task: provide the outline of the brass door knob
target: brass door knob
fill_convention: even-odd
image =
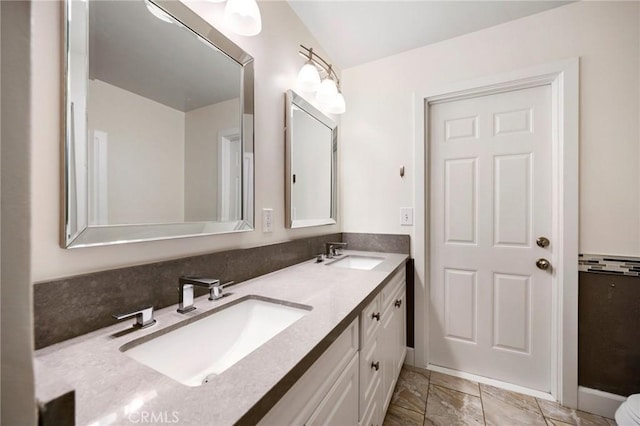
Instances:
[[[539,237],[538,239],[537,237],[536,243],[539,247],[544,248],[548,247],[550,245],[550,241],[548,238],[544,237]]]
[[[547,259],[541,258],[536,261],[536,265],[539,269],[543,270],[547,270],[549,269],[551,265],[549,261]]]

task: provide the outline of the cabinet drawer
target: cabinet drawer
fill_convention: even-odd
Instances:
[[[380,298],[378,295],[362,312],[360,316],[360,349],[368,345],[371,339],[375,335],[380,324],[381,316]]]
[[[274,425],[303,424],[313,413],[330,390],[345,368],[352,361],[358,350],[358,320],[354,320],[350,325],[278,402],[263,418],[258,425]]]
[[[370,343],[360,351],[360,419],[364,417],[365,411],[373,399],[382,376],[382,364],[379,358],[379,340],[376,335]]]
[[[358,425],[359,416],[358,407],[358,376],[359,360],[357,352],[334,385],[316,410],[305,424],[308,426],[335,425],[354,426]]]
[[[364,414],[361,418],[359,425],[362,426],[382,426],[382,419],[383,421],[381,402],[381,392],[382,388],[380,379],[377,379],[374,388],[373,396],[366,409]]]
[[[383,311],[387,306],[394,301],[394,297],[401,287],[406,283],[405,271],[406,270],[402,269],[395,274],[383,289],[381,293],[381,307]]]

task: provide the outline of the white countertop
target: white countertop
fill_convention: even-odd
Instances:
[[[351,322],[382,287],[394,272],[404,265],[408,255],[346,250],[345,254],[357,254],[384,258],[383,262],[371,270],[346,269],[328,266],[311,260],[229,287],[230,296],[211,302],[205,296],[195,299],[196,310],[185,314],[176,313],[177,305],[155,311],[156,326],[127,333],[134,320],[126,320],[109,327],[36,351],[36,392],[38,396],[54,394],[60,387],[76,389],[76,425],[123,425],[144,423],[141,416],[153,416],[160,422],[200,426],[255,422],[255,415],[264,414],[304,372],[309,365]],[[118,348],[127,343],[180,322],[220,307],[248,295],[255,295],[312,306],[309,313],[203,386],[189,387],[177,382],[123,354]]]

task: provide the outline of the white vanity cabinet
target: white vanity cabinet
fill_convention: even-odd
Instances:
[[[405,274],[404,269],[394,275],[390,281],[351,324],[264,417],[258,425],[310,425],[371,426],[381,426],[405,357],[406,350],[405,289]]]
[[[266,415],[260,420],[259,425],[271,425],[275,426],[292,425],[308,425],[327,424],[358,425],[358,375],[359,355],[358,351],[359,335],[358,319],[356,319],[347,328]]]
[[[384,419],[384,415],[389,404],[406,354],[406,318],[405,314],[406,284],[405,273],[403,269],[395,275],[376,298],[363,311],[360,318],[361,333],[360,352],[360,426],[381,426]]]

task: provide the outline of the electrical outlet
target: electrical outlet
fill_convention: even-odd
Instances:
[[[413,208],[410,207],[400,208],[400,225],[405,226],[409,226],[413,225]]]
[[[263,233],[269,233],[273,232],[273,209],[269,208],[263,208],[262,213],[263,224],[262,229]]]

